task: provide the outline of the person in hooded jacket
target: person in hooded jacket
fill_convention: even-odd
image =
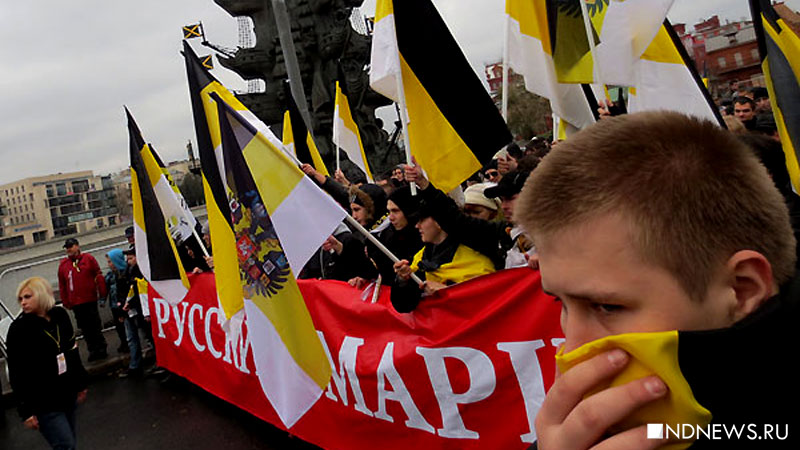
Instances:
[[[419,206],[419,196],[412,196],[408,186],[404,186],[393,191],[388,197],[387,205],[389,225],[377,234],[377,239],[399,259],[412,260],[414,256],[423,246],[419,231],[416,228]],[[368,255],[377,267],[381,280],[382,285],[393,286],[395,277],[394,262],[372,243],[368,241],[366,243]],[[350,285],[361,288],[369,281],[361,276],[349,280]]]
[[[117,349],[117,353],[129,353],[124,322],[127,315],[122,309],[128,288],[125,272],[127,267],[125,257],[121,249],[113,249],[106,254],[107,263],[110,270],[106,273],[105,278],[107,289],[107,295],[106,299],[112,313],[113,322],[121,344]],[[122,292],[122,298],[120,298],[120,292]]]

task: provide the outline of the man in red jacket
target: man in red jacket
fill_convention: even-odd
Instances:
[[[82,254],[77,239],[69,237],[64,245],[67,255],[60,263],[58,270],[58,275],[60,296],[64,307],[73,311],[77,324],[86,340],[89,352],[88,361],[103,359],[107,357],[107,345],[102,333],[102,329],[97,300],[108,295],[103,274],[95,258],[88,254]]]

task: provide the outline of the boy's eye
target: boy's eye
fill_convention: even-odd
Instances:
[[[623,305],[614,304],[596,303],[592,303],[592,308],[602,313],[607,314],[618,312],[623,309]]]

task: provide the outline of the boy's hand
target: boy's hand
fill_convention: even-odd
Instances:
[[[630,356],[622,350],[616,349],[596,356],[575,366],[563,375],[558,376],[545,399],[535,421],[539,450],[560,449],[656,449],[663,441],[646,439],[646,425],[624,431],[607,437],[608,429],[642,406],[666,395],[667,389],[663,381],[654,376],[648,377],[603,390],[584,399],[587,393],[622,370],[630,360]]]

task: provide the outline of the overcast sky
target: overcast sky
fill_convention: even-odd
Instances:
[[[136,119],[146,139],[153,143],[166,162],[186,158],[186,141],[195,141],[183,61],[180,55],[181,26],[202,20],[209,41],[232,47],[237,45],[237,22],[211,0],[140,0],[136,2],[107,2],[74,0],[67,2],[4,2],[0,24],[0,90],[4,95],[0,112],[0,185],[25,177],[90,169],[101,175],[119,170],[128,165],[128,140],[123,105],[127,105]],[[501,58],[504,0],[433,0],[475,69]],[[676,0],[669,16],[673,23],[694,23],[718,13],[722,19],[738,20],[749,15],[747,0]],[[234,74],[219,66],[213,73],[231,89],[244,89],[245,83]],[[362,10],[372,16],[375,0],[366,0]],[[788,0],[788,4],[795,9],[800,8],[800,0]],[[207,50],[195,44],[198,54]]]

